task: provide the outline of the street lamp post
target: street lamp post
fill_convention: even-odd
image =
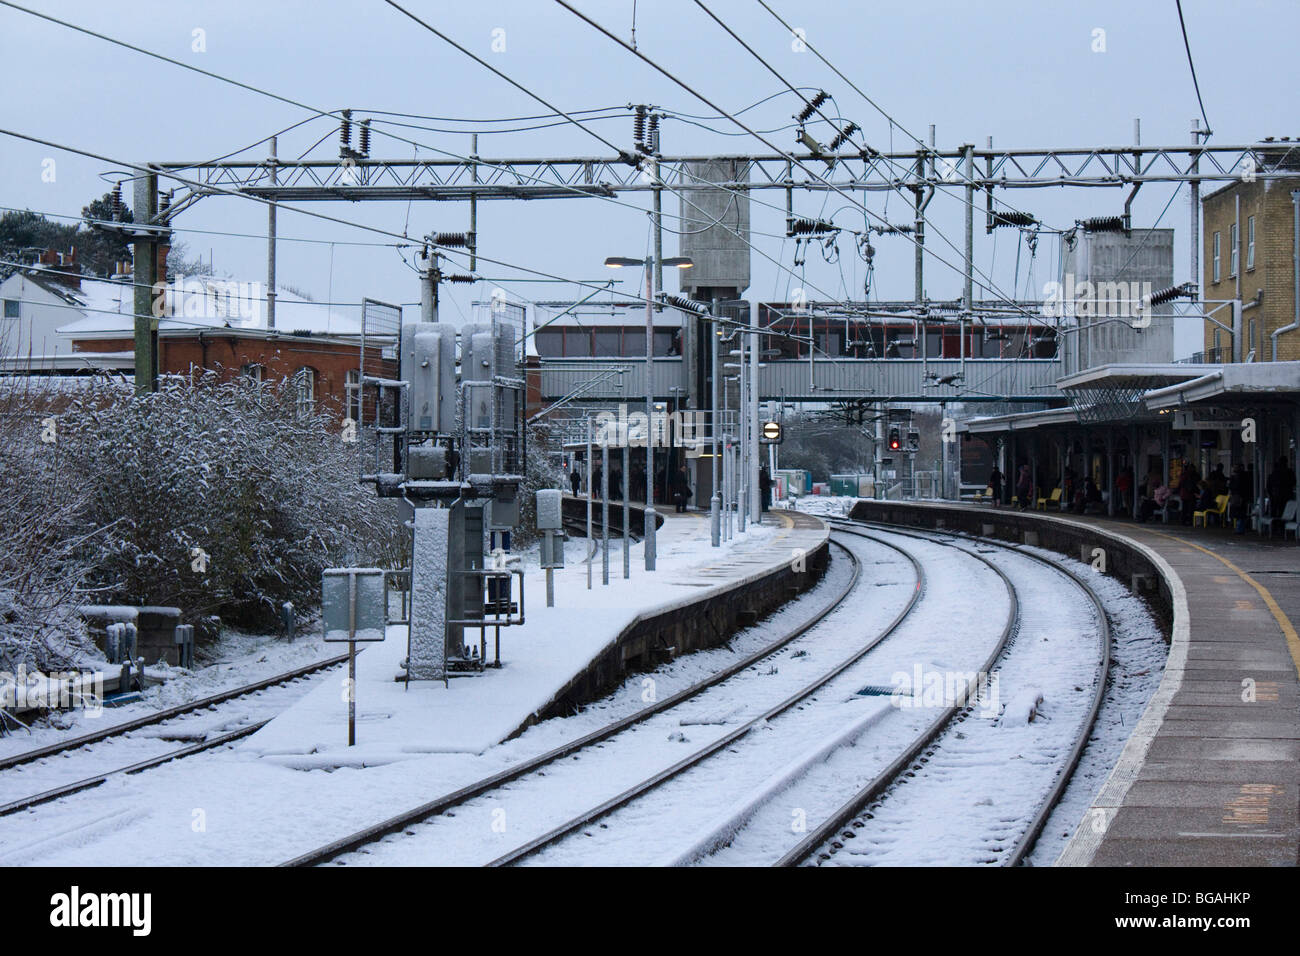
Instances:
[[[720,547],[720,509],[721,501],[720,478],[720,458],[721,450],[718,439],[719,417],[719,386],[720,374],[718,352],[718,339],[721,333],[716,320],[718,313],[718,300],[714,297],[711,310],[714,320],[711,330],[711,408],[712,468],[711,482],[712,492],[710,504],[711,546]]]
[[[645,394],[646,402],[646,500],[644,537],[645,545],[645,570],[655,571],[656,559],[656,531],[657,515],[654,506],[653,432],[654,403],[653,364],[654,348],[653,305],[654,295],[653,282],[654,256],[640,258],[608,257],[605,261],[605,266],[615,268],[643,265],[646,273],[646,290],[645,294],[646,322]],[[688,257],[672,257],[659,260],[660,265],[681,268],[691,268],[694,262]]]

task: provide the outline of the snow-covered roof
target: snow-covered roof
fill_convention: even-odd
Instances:
[[[267,333],[265,296],[260,283],[236,283],[230,279],[177,277],[168,287],[167,314],[159,320],[159,333],[181,333],[197,329],[237,329]],[[86,313],[85,317],[59,327],[58,334],[71,338],[118,337],[133,333],[133,287],[130,283],[95,279],[82,279],[81,290],[72,292]],[[300,293],[279,286],[277,293],[275,333],[309,332],[315,335],[356,336],[360,334],[360,320],[339,313],[327,305],[303,300]]]

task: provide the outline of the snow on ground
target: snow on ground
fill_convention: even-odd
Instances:
[[[555,572],[555,607],[545,607],[544,573],[534,566],[525,573],[526,623],[501,630],[501,668],[442,682],[396,682],[407,652],[406,627],[391,626],[386,641],[368,647],[357,659],[356,698],[359,728],[356,747],[347,747],[346,718],[339,687],[322,687],[247,741],[242,749],[298,768],[372,765],[426,753],[451,752],[481,753],[516,731],[532,714],[545,706],[640,615],[697,601],[712,588],[720,592],[740,580],[764,574],[783,561],[780,542],[792,532],[773,523],[754,527],[714,550],[710,545],[707,515],[670,515],[658,534],[658,571],[644,571],[643,544],[633,545],[631,577],[623,580],[621,554],[610,554],[610,585],[602,586],[600,555],[592,561],[590,590],[585,562],[576,561]],[[494,659],[495,635],[488,631],[486,659]],[[478,632],[467,630],[466,642],[478,642]]]
[[[0,819],[0,858],[11,864],[98,864],[243,865],[277,863],[537,754],[645,706],[649,694],[661,698],[751,651],[815,611],[844,580],[847,562],[839,561],[812,592],[716,650],[689,655],[647,675],[631,675],[618,690],[572,717],[548,721],[482,753],[428,753],[400,749],[407,741],[379,729],[393,720],[381,708],[365,709],[393,674],[378,664],[377,644],[359,658],[360,679],[370,670],[373,681],[358,688],[360,741],[388,741],[371,752],[377,766],[351,766],[335,758],[346,712],[336,671],[312,680],[319,709],[297,709],[296,723],[327,743],[327,754],[295,754],[309,767],[313,758],[331,769],[303,772],[247,749],[222,748],[130,777],[116,777],[97,789]],[[1111,578],[1098,577],[1114,626],[1113,679],[1092,743],[1032,857],[1042,866],[1053,861],[1098,790],[1160,678],[1166,647],[1142,604]],[[557,603],[571,605],[545,638],[553,648],[585,646],[600,616],[630,612],[613,593],[622,585],[632,600],[660,597],[670,566],[684,569],[677,587],[696,597],[717,555],[707,547],[707,521],[692,516],[704,528],[704,547],[661,534],[661,572],[650,590],[637,548],[633,554],[631,583],[621,584],[621,554],[611,540],[611,588],[601,589],[599,554],[593,566],[593,592],[586,592],[585,541],[570,541],[569,566],[557,582]],[[661,839],[642,862],[667,862],[677,842],[688,841],[789,767],[790,758],[807,752],[810,736],[766,729],[715,768],[673,791],[675,806],[691,811],[685,819],[671,809],[659,821],[672,840]],[[417,854],[396,839],[351,862],[451,863],[503,852],[518,842],[532,802],[539,824],[578,802],[583,809],[599,800],[584,788],[520,789],[532,799],[516,801],[507,791],[465,809],[458,837],[433,840]],[[294,643],[233,635],[222,642],[222,665],[149,692],[159,698],[186,694],[196,697],[327,656],[337,647],[307,636]],[[845,634],[867,632],[892,616],[910,586],[910,571],[902,560],[879,552],[864,567],[864,580],[880,587],[862,588],[848,632],[839,624],[815,637],[806,656],[787,651],[781,663],[750,670],[766,681],[827,660]],[[752,706],[752,687],[672,714],[672,736],[659,727],[639,757],[603,762],[611,771],[606,790],[720,735]],[[968,627],[971,596],[987,605],[993,590],[956,565],[948,573],[932,572],[935,581],[947,582],[946,609],[923,628],[935,640]],[[885,756],[885,735],[878,735],[882,750],[875,759],[863,742],[837,751],[815,771],[828,799],[842,792],[841,766],[856,773]],[[871,707],[836,694],[835,717],[808,723],[823,741],[853,720],[871,720]],[[469,689],[516,668],[542,646],[504,630],[503,656],[512,666],[489,675],[452,682]],[[453,731],[467,739],[484,736],[493,704],[429,716],[428,723],[478,725]],[[560,775],[591,781],[603,763],[595,753],[567,762]],[[869,681],[888,684],[892,673],[918,654],[913,650],[872,670]],[[853,499],[802,499],[801,510],[840,513]],[[0,739],[0,752],[29,749],[58,735],[40,730],[45,737]],[[533,582],[529,592],[529,619],[544,609],[544,588]],[[741,755],[776,740],[742,777]],[[622,850],[606,843],[601,862],[622,862]],[[514,706],[505,685],[485,697]],[[119,720],[142,711],[135,705],[102,718]],[[790,807],[782,805],[777,824],[790,831]],[[727,800],[711,796],[720,784],[727,785]],[[499,832],[497,811],[504,811],[508,830]],[[770,545],[780,529],[763,528]],[[406,641],[389,639],[386,646],[404,648]],[[433,830],[455,820],[449,813]],[[938,647],[928,657],[949,657]]]
[[[843,848],[830,856],[829,865],[983,865],[1000,863],[1022,834],[1056,778],[1093,697],[1099,650],[1094,608],[1083,591],[1066,576],[1023,555],[1000,548],[957,542],[953,546],[978,551],[1009,575],[1018,592],[1021,618],[1019,628],[995,665],[993,695],[1000,706],[980,707],[949,725],[929,749],[924,765],[900,778],[859,820],[854,839],[840,839]],[[1031,704],[1038,704],[1035,718],[1029,719]]]
[[[1047,821],[1044,830],[1027,859],[1032,865],[1050,866],[1060,854],[1109,775],[1134,728],[1159,685],[1168,655],[1168,642],[1148,606],[1115,577],[1098,574],[1091,566],[1043,548],[1024,548],[1090,577],[1106,608],[1112,631],[1111,672],[1108,687],[1090,740],[1060,802]],[[831,516],[846,513],[856,499],[817,497],[800,499],[799,510]]]
[[[340,758],[322,761],[338,769],[304,772],[258,756],[255,750],[219,749],[129,777],[117,777],[95,789],[0,820],[0,857],[13,864],[75,864],[262,865],[282,862],[318,845],[489,774],[561,739],[577,736],[608,718],[608,710],[643,707],[644,685],[632,678],[622,693],[566,722],[551,721],[481,756],[463,753],[436,755],[400,750],[407,741],[392,735],[392,718],[376,706],[382,690],[400,690],[373,654],[382,647],[405,647],[405,640],[392,640],[369,648],[358,660],[359,741],[378,743],[387,723],[387,741],[372,749],[376,767],[346,766]],[[601,615],[631,615],[632,600],[640,607],[675,591],[684,599],[697,597],[722,557],[707,546],[707,518],[671,516],[665,527],[694,531],[679,538],[660,532],[660,579],[651,587],[635,553],[631,582],[621,582],[621,562],[611,562],[612,587],[601,589],[599,563],[595,564],[593,592],[585,591],[585,565],[574,564],[557,576],[557,606],[549,640],[553,648],[584,646]],[[526,670],[518,665],[452,683],[453,692],[472,705],[469,689],[479,687],[486,703],[425,714],[419,731],[449,729],[481,738],[492,733],[477,724],[494,719],[493,705],[519,707],[509,694],[486,686],[492,677]],[[347,711],[336,672],[316,677],[313,707],[295,710],[296,732],[343,751]],[[770,640],[781,616],[776,615],[722,649],[690,656],[655,674],[662,695],[753,645]],[[726,554],[741,563],[779,542],[787,530],[772,525],[738,536]],[[504,631],[503,660],[518,661],[546,650]],[[529,620],[544,619],[544,587],[530,583]],[[807,614],[808,603],[798,602],[780,614]],[[807,597],[819,607],[822,584]],[[676,568],[681,572],[678,585],[666,582]],[[573,602],[586,602],[575,616]]]
[[[21,753],[148,715],[163,709],[203,698],[335,656],[339,653],[335,645],[326,645],[310,623],[293,642],[286,641],[282,635],[253,635],[226,630],[216,641],[197,652],[199,666],[193,671],[161,664],[147,667],[146,676],[165,682],[146,688],[140,701],[95,711],[72,710],[56,712],[42,725],[34,725],[30,735],[20,730],[0,739],[0,757]]]

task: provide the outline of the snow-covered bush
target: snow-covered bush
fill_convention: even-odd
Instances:
[[[377,561],[400,534],[395,510],[357,482],[359,444],[346,444],[326,414],[302,413],[290,391],[241,380],[222,383],[210,374],[197,382],[167,382],[156,393],[137,396],[100,389],[77,396],[58,416],[63,479],[88,496],[81,514],[85,528],[105,530],[88,548],[89,580],[101,602],[178,606],[186,620],[202,628],[213,614],[229,624],[247,628],[276,629],[280,605],[288,599],[302,612],[319,604],[320,573],[326,566]]]
[[[88,566],[84,553],[93,547],[99,529],[84,523],[83,513],[88,497],[86,489],[66,479],[66,458],[58,441],[56,412],[68,400],[58,380],[20,377],[0,377],[0,671],[15,672],[18,667],[46,672],[72,665],[92,649],[75,609]]]

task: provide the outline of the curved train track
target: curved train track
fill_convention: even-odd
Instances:
[[[1103,602],[1089,582],[1071,569],[1015,546],[998,543],[998,547],[1018,553],[1069,577],[1091,601],[1095,610],[1098,629],[1099,656],[1093,696],[1084,719],[1079,725],[1072,747],[1058,770],[1047,795],[1011,850],[1003,859],[1003,865],[1021,865],[1035,844],[1052,812],[1060,802],[1091,735],[1104,697],[1110,669],[1110,627]],[[864,810],[898,783],[903,775],[919,769],[918,758],[939,739],[961,708],[951,707],[941,714],[909,748],[821,824],[776,862],[778,866],[797,866],[809,861],[839,834],[845,837],[856,836],[845,828],[854,825]],[[857,524],[882,529],[891,534],[931,541],[952,536],[946,534],[930,535],[872,523],[831,520],[834,527],[854,533],[849,526]],[[987,670],[991,670],[1005,647],[1001,646],[988,662]],[[1011,588],[1010,579],[999,569],[995,568]],[[821,853],[822,860],[830,855]]]
[[[1084,577],[1059,563],[1012,545],[972,538],[964,548],[950,532],[929,533],[831,519],[836,536],[863,538],[902,555],[916,576],[903,608],[885,625],[828,670],[693,753],[489,861],[492,866],[519,864],[574,836],[653,793],[715,756],[729,751],[754,730],[805,705],[821,689],[864,659],[910,617],[926,593],[926,569],[911,550],[868,532],[872,530],[953,548],[986,566],[1001,579],[1008,596],[1007,618],[980,672],[991,673],[1011,650],[1021,619],[1021,602],[1011,576],[975,549],[979,544],[1012,551],[1073,580],[1091,603],[1097,624],[1099,655],[1092,698],[1067,754],[1056,768],[1048,793],[1016,835],[1014,846],[998,859],[1004,866],[1023,863],[1061,799],[1085,749],[1104,698],[1109,670],[1109,625],[1102,600]],[[413,828],[473,799],[501,789],[529,774],[545,775],[546,769],[689,701],[785,649],[841,607],[860,582],[862,562],[842,541],[831,539],[836,554],[851,561],[852,572],[811,616],[745,657],[670,696],[600,728],[438,798],[287,861],[286,866],[319,865],[355,852],[365,853],[380,840],[401,833],[413,835]],[[827,861],[863,824],[863,813],[885,800],[907,800],[902,783],[920,772],[973,703],[944,706],[883,768],[774,862],[782,867]],[[33,762],[291,682],[346,661],[340,656],[52,745],[0,759],[0,769]],[[268,721],[260,719],[172,751],[0,805],[0,817],[97,786],[116,776],[133,774],[231,743],[260,729]],[[808,765],[850,742],[862,731],[851,729],[831,743],[808,744]],[[690,863],[727,844],[725,834],[677,859]]]

